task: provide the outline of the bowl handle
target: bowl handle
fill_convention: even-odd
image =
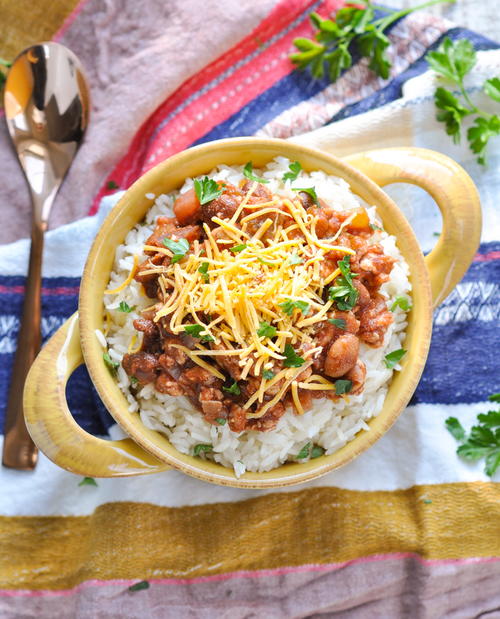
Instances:
[[[35,443],[45,455],[57,465],[76,474],[92,477],[120,477],[160,472],[171,468],[144,450],[131,439],[115,440],[104,440],[89,434],[76,423],[69,410],[66,397],[66,384],[73,371],[83,362],[79,335],[78,314],[76,313],[63,324],[42,349],[32,366],[26,380],[24,392],[24,412],[28,430]]]
[[[440,209],[443,220],[442,231],[435,247],[425,258],[430,277],[434,307],[438,306],[448,295],[462,278],[472,261],[480,242],[482,216],[479,195],[474,183],[465,170],[452,159],[435,151],[422,148],[411,147],[405,148],[396,147],[368,151],[346,157],[345,161],[365,174],[372,180],[381,186],[397,182],[407,182],[421,187],[431,195]]]

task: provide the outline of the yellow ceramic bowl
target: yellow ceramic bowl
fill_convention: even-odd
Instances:
[[[363,452],[388,430],[406,406],[416,387],[425,363],[430,343],[433,307],[444,299],[464,274],[478,246],[481,222],[480,204],[475,186],[463,169],[450,159],[433,151],[413,148],[370,151],[342,160],[325,153],[281,140],[239,138],[209,143],[189,149],[168,159],[151,170],[130,187],[106,219],[91,248],[82,279],[78,312],[65,323],[46,345],[32,367],[26,383],[24,405],[28,429],[38,447],[59,466],[79,474],[97,477],[128,476],[162,471],[172,467],[209,482],[240,487],[264,488],[291,485],[311,480],[345,464]],[[164,435],[143,426],[137,413],[130,413],[124,396],[102,361],[102,350],[94,331],[102,327],[104,290],[107,286],[116,248],[135,224],[142,220],[152,203],[144,194],[167,193],[179,187],[185,178],[207,173],[218,164],[239,165],[251,160],[257,168],[279,155],[298,161],[306,171],[319,170],[346,179],[353,191],[369,204],[375,204],[387,231],[397,237],[399,247],[410,267],[413,292],[413,303],[404,347],[408,350],[401,372],[394,374],[382,412],[369,422],[370,431],[363,431],[336,453],[304,463],[288,463],[266,473],[247,473],[238,479],[230,468],[178,452]],[[67,406],[65,389],[68,378],[83,359],[97,391],[115,420],[130,438],[117,441],[107,441],[89,435],[76,424]],[[443,214],[443,231],[434,250],[424,259],[415,236],[401,211],[379,186],[398,181],[414,183],[424,188],[434,197]]]

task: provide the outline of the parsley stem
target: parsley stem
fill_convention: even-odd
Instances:
[[[372,23],[381,33],[390,25],[394,22],[407,15],[420,10],[437,4],[450,3],[455,3],[457,0],[430,0],[419,5],[398,11],[395,12]],[[373,8],[377,8],[381,9],[383,8],[374,6]]]

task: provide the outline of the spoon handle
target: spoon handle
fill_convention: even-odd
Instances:
[[[41,266],[42,262],[45,224],[34,221],[32,229],[30,255],[28,275],[26,280],[23,310],[12,373],[6,415],[2,462],[6,467],[24,470],[31,470],[35,468],[38,457],[38,451],[27,430],[23,412],[23,392],[25,380],[29,370],[41,347]]]

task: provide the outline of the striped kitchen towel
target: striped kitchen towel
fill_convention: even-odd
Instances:
[[[272,13],[235,47],[185,82],[148,117],[112,166],[101,141],[103,165],[88,169],[88,189],[74,200],[87,200],[92,215],[48,233],[43,286],[43,337],[48,338],[76,308],[79,279],[88,249],[102,219],[121,194],[109,188],[109,180],[123,189],[158,161],[190,145],[221,137],[254,134],[285,137],[343,156],[372,147],[411,145],[437,149],[458,160],[473,177],[482,195],[485,223],[481,246],[467,275],[435,313],[433,341],[426,369],[412,402],[388,434],[354,462],[309,484],[277,491],[240,490],[209,485],[173,471],[142,478],[98,480],[98,486],[80,486],[78,477],[57,468],[42,456],[35,473],[0,470],[0,617],[286,617],[472,617],[500,607],[500,507],[499,474],[491,481],[483,472],[481,463],[467,464],[455,455],[456,443],[444,427],[445,418],[454,414],[468,428],[479,412],[487,410],[487,395],[499,390],[496,348],[499,344],[500,226],[497,198],[500,188],[500,143],[492,143],[488,168],[479,167],[465,145],[454,145],[434,119],[433,80],[422,56],[445,36],[470,38],[480,53],[476,75],[468,85],[472,98],[482,98],[477,87],[485,78],[500,74],[500,51],[495,43],[422,13],[405,18],[390,29],[393,69],[389,80],[378,79],[358,60],[333,86],[293,71],[287,59],[293,37],[312,33],[307,16],[312,9],[327,14],[335,3],[295,0],[274,3]],[[7,389],[22,303],[28,244],[25,239],[0,248],[0,418],[4,415]],[[118,430],[97,397],[83,367],[74,374],[68,388],[69,403],[78,423],[94,434],[117,436]],[[424,250],[430,250],[441,225],[435,205],[418,190],[403,186],[387,188],[413,224]],[[88,0],[61,38],[73,44],[99,3]],[[128,587],[140,581],[149,583],[132,592]]]

